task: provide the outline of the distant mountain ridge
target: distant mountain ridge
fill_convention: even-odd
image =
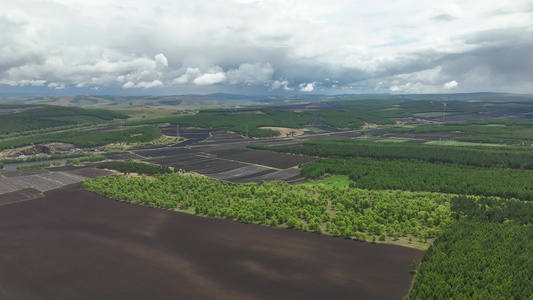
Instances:
[[[326,95],[312,94],[287,96],[271,95],[254,96],[237,94],[218,93],[203,95],[195,94],[160,96],[124,96],[102,95],[50,96],[35,98],[12,98],[8,95],[4,95],[4,98],[0,98],[0,104],[45,104],[65,106],[96,107],[123,107],[146,106],[170,106],[186,108],[198,108],[221,107],[285,105],[319,102],[331,102],[331,104],[340,106],[377,105],[382,104],[387,105],[415,101],[461,101],[484,102],[520,102],[533,100],[533,95],[523,94],[477,92],[479,93],[435,94],[408,94],[404,95],[390,94],[354,94]]]

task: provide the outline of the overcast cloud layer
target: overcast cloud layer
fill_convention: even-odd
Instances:
[[[32,89],[46,90],[50,93],[171,94],[226,92],[249,94],[290,93],[338,94],[343,93],[445,93],[484,91],[533,93],[533,2],[529,0],[497,1],[490,0],[434,1],[410,0],[375,1],[333,0],[255,0],[186,0],[114,0],[17,0],[0,3],[0,91]]]

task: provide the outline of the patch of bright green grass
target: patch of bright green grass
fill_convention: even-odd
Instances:
[[[488,146],[501,147],[505,147],[508,145],[500,144],[478,143],[468,142],[452,141],[431,141],[424,143],[426,144],[435,145],[454,146]]]
[[[316,185],[321,184],[340,187],[349,186],[350,183],[354,181],[350,180],[348,175],[337,175],[328,178],[311,182],[307,183],[304,184],[307,185]]]

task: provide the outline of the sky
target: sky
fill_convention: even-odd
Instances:
[[[231,93],[255,95],[282,94],[448,93],[487,92],[533,93],[533,2],[529,0],[496,1],[492,0],[431,1],[416,0],[160,0],[19,0],[0,3],[0,93],[29,93],[47,95],[105,94],[110,95],[161,95]]]

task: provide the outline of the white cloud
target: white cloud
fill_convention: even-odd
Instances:
[[[150,82],[144,81],[137,83],[136,87],[141,88],[147,89],[151,88],[158,87],[162,86],[164,84],[159,80],[155,80]]]
[[[274,71],[273,66],[269,63],[263,64],[259,63],[253,64],[245,63],[240,65],[238,69],[233,69],[226,72],[226,76],[230,84],[253,84],[251,85],[263,84],[269,81]]]
[[[54,82],[47,84],[47,87],[55,89],[64,89],[66,88],[64,84]]]
[[[293,89],[288,87],[289,83],[287,80],[279,81],[280,80],[275,80],[272,84],[271,88],[272,90],[276,90],[281,88],[284,90],[289,91]]]
[[[125,83],[124,83],[122,87],[122,88],[127,89],[134,88],[135,86],[135,84],[133,82],[129,81]]]
[[[515,0],[508,3],[494,0],[435,3],[419,0],[410,1],[392,0],[383,5],[377,2],[366,2],[363,10],[360,4],[350,0],[340,0],[326,3],[319,0],[269,1],[251,0],[213,1],[206,5],[204,1],[126,0],[109,1],[61,0],[19,0],[2,3],[0,21],[0,84],[10,86],[60,84],[49,88],[136,86],[140,88],[184,88],[217,84],[217,88],[233,89],[255,87],[264,90],[290,90],[289,85],[303,91],[315,91],[326,76],[339,90],[355,86],[372,90],[383,80],[382,89],[395,86],[403,90],[417,86],[436,91],[458,89],[486,90],[496,88],[523,87],[520,92],[532,92],[533,62],[529,53],[533,44],[530,0]],[[492,58],[500,50],[516,53],[506,56],[505,63]],[[445,85],[452,81],[461,82],[460,86]],[[506,67],[519,61],[518,67]]]
[[[305,92],[312,92],[314,89],[314,83],[306,83],[308,84],[302,83],[304,84],[300,84],[300,91]]]
[[[451,81],[444,84],[444,89],[452,89],[457,87],[458,86],[458,82],[454,80]]]
[[[220,72],[216,73],[207,73],[199,76],[193,80],[193,83],[200,86],[217,84],[222,82],[225,81],[226,77],[224,73],[223,72]]]
[[[147,89],[152,88],[159,87],[163,85],[163,83],[162,82],[158,80],[155,80],[150,82],[146,81],[143,81],[136,83],[129,81],[122,85],[122,88],[126,89],[137,88]]]
[[[165,69],[163,68],[168,67],[168,61],[164,54],[160,53],[155,56],[156,68],[158,70]]]
[[[201,72],[199,68],[194,68],[188,67],[183,75],[174,79],[173,82],[176,84],[185,84],[189,82],[190,82],[201,74]]]

